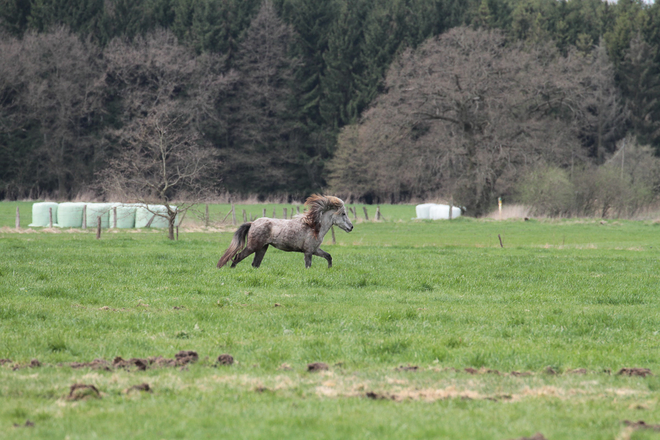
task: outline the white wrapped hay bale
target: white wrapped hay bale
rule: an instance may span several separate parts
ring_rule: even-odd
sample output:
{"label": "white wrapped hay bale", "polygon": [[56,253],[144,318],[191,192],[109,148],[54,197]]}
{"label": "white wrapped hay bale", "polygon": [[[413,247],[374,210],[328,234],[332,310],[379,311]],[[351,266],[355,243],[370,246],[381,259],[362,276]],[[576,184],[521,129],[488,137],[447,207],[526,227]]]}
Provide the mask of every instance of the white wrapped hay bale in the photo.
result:
{"label": "white wrapped hay bale", "polygon": [[88,203],[86,209],[86,219],[87,227],[96,227],[98,217],[101,217],[101,228],[109,228],[109,212],[112,208],[112,204],[108,203]]}
{"label": "white wrapped hay bale", "polygon": [[78,228],[82,227],[83,219],[83,213],[86,203],[76,202],[65,202],[58,205],[58,216],[57,227],[65,227]]}
{"label": "white wrapped hay bale", "polygon": [[116,208],[122,204],[115,202],[110,202],[109,205],[110,205],[108,211],[108,222],[109,228],[113,228],[115,223],[115,216]]}
{"label": "white wrapped hay bale", "polygon": [[446,219],[450,219],[450,208],[451,210],[451,218],[458,218],[461,214],[461,209],[457,207],[450,207],[450,205],[437,204],[431,207],[429,213],[431,220]]}
{"label": "white wrapped hay bale", "polygon": [[436,205],[432,203],[427,203],[425,204],[421,204],[416,206],[416,213],[417,219],[430,219],[430,210],[432,206]]}
{"label": "white wrapped hay bale", "polygon": [[50,224],[50,217],[49,210],[52,209],[52,220],[53,224],[57,223],[58,204],[53,202],[40,202],[38,203],[34,203],[32,207],[32,222],[28,227],[48,227]]}
{"label": "white wrapped hay bale", "polygon": [[137,207],[136,205],[115,203],[109,213],[109,219],[110,227],[124,228],[126,229],[135,227],[136,219],[136,213]]}
{"label": "white wrapped hay bale", "polygon": [[[146,228],[151,220],[150,228],[167,228],[169,224],[168,219],[167,208],[163,205],[148,205],[148,208],[143,206],[138,206],[135,215],[135,228]],[[176,209],[176,206],[171,206],[172,209]]]}

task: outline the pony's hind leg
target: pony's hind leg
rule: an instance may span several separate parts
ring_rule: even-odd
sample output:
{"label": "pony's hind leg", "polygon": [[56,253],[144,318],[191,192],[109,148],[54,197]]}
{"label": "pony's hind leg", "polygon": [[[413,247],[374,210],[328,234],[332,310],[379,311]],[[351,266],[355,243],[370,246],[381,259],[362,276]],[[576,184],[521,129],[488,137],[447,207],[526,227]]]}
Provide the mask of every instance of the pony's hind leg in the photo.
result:
{"label": "pony's hind leg", "polygon": [[236,265],[255,251],[255,250],[249,247],[246,247],[245,249],[238,254],[233,258],[232,263],[230,267],[232,268],[236,267]]}
{"label": "pony's hind leg", "polygon": [[327,252],[323,251],[323,250],[319,248],[314,251],[313,255],[314,255],[325,258],[327,260],[328,264],[328,268],[332,268],[332,259],[331,255]]}
{"label": "pony's hind leg", "polygon": [[259,249],[255,252],[255,256],[253,261],[252,264],[253,267],[258,268],[260,265],[267,250],[269,246],[268,244],[267,244],[260,249]]}
{"label": "pony's hind leg", "polygon": [[[266,240],[260,240],[259,237],[248,236],[247,244],[245,248],[239,253],[235,256],[232,263],[231,268],[233,268],[240,262],[247,257],[253,253],[257,252],[257,255],[255,257],[255,261],[257,258],[260,262],[263,257],[263,253],[265,253],[264,247],[268,245],[264,241]],[[260,257],[259,253],[263,250],[263,252]]]}

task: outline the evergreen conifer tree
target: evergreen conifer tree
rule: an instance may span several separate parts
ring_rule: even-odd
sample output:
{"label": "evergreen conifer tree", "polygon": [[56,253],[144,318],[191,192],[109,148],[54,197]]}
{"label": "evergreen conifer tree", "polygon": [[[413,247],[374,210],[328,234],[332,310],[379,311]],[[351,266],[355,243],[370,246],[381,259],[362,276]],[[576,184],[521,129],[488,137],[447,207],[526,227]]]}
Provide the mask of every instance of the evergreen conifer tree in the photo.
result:
{"label": "evergreen conifer tree", "polygon": [[656,61],[658,48],[650,45],[642,40],[641,36],[637,35],[632,39],[629,50],[620,66],[620,84],[631,112],[632,125],[640,143],[652,145],[656,149],[656,154],[660,155],[660,66]]}

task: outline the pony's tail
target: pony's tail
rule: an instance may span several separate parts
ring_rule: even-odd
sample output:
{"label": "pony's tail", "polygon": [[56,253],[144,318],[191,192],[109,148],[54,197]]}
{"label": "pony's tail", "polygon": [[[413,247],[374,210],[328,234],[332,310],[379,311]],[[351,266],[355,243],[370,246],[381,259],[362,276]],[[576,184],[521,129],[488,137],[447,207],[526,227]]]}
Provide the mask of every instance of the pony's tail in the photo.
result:
{"label": "pony's tail", "polygon": [[235,233],[229,247],[228,248],[220,259],[217,265],[218,269],[222,267],[239,252],[241,251],[245,243],[247,235],[252,223],[248,222],[241,225]]}

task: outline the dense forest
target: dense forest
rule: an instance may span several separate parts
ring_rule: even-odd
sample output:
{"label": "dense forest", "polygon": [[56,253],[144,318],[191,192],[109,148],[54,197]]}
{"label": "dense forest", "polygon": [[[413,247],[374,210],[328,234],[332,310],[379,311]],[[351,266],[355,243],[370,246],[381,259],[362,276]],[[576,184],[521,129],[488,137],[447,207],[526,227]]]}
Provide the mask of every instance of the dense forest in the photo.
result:
{"label": "dense forest", "polygon": [[[483,214],[500,196],[537,203],[540,211],[556,214],[629,211],[651,202],[660,190],[656,159],[660,154],[660,4],[628,0],[406,0],[3,0],[0,10],[0,199],[45,196],[67,199],[87,190],[103,191],[98,178],[150,136],[160,142],[204,148],[214,171],[203,176],[207,185],[238,195],[288,195],[296,198],[324,189],[367,202],[397,202],[428,197],[452,198],[476,215]],[[600,194],[615,177],[619,183],[606,194]],[[616,206],[623,198],[635,202]]]}

